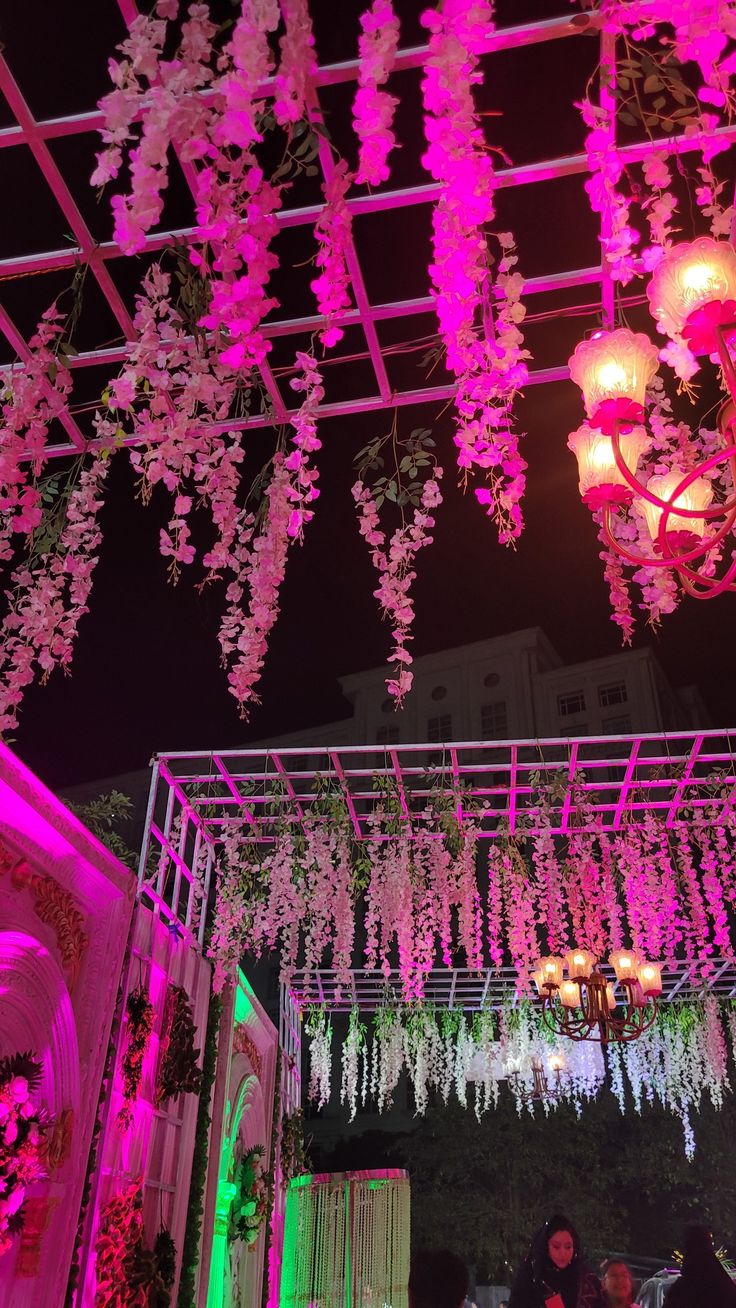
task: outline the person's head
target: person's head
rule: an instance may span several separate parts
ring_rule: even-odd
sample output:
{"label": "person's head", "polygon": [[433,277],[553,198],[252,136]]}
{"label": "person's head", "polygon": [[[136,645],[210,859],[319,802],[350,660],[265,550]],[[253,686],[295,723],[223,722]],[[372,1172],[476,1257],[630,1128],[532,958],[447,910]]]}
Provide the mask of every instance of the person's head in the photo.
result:
{"label": "person's head", "polygon": [[602,1285],[608,1301],[612,1308],[629,1308],[633,1300],[633,1282],[630,1271],[626,1263],[620,1260],[606,1260],[601,1269]]}
{"label": "person's head", "polygon": [[577,1256],[579,1252],[579,1242],[576,1230],[570,1222],[558,1214],[547,1222],[544,1229],[546,1244],[546,1257],[553,1266],[561,1270],[569,1266]]}
{"label": "person's head", "polygon": [[462,1259],[448,1250],[418,1250],[412,1257],[408,1288],[410,1308],[460,1308],[467,1295],[469,1283],[468,1269]]}
{"label": "person's head", "polygon": [[711,1267],[717,1260],[710,1231],[705,1226],[693,1224],[688,1227],[686,1231],[683,1252],[683,1272],[692,1273],[698,1273],[705,1267]]}

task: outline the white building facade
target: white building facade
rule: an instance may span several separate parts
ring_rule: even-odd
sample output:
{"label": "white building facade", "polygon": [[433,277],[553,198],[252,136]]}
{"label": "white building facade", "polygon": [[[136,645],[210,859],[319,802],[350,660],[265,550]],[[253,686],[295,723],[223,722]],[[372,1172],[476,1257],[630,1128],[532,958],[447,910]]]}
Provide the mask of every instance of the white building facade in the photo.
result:
{"label": "white building facade", "polygon": [[350,717],[276,737],[256,744],[288,748],[348,745],[527,739],[593,735],[620,735],[706,727],[708,714],[697,687],[675,689],[671,686],[651,648],[627,651],[570,665],[565,664],[541,629],[536,627],[415,658],[413,666],[414,684],[403,710],[397,711],[386,690],[387,666],[341,677],[340,686],[353,711]]}

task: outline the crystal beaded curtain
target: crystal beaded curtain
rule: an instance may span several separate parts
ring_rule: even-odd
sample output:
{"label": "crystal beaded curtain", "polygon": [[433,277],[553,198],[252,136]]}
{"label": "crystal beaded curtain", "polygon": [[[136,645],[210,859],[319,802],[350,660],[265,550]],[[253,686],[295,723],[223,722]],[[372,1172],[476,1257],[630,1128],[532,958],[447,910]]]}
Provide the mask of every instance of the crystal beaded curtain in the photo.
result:
{"label": "crystal beaded curtain", "polygon": [[313,1303],[328,1308],[407,1308],[410,1242],[410,1191],[408,1175],[402,1171],[392,1170],[298,1177],[291,1182],[287,1196],[280,1302],[280,1308],[309,1308]]}

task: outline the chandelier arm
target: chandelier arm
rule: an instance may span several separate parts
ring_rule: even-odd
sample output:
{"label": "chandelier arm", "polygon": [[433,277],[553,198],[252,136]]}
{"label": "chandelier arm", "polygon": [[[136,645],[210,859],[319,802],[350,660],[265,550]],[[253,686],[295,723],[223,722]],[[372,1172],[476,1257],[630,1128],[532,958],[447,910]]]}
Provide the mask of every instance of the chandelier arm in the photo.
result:
{"label": "chandelier arm", "polygon": [[[629,562],[638,566],[675,568],[679,570],[684,564],[702,557],[718,545],[731,531],[736,521],[736,501],[735,499],[726,520],[716,533],[691,550],[679,555],[673,555],[665,534],[661,540],[663,558],[635,554],[620,543],[614,535],[611,526],[611,505],[603,505],[603,525],[608,544]],[[708,511],[687,511],[676,508],[671,504],[660,502],[662,517],[659,531],[661,537],[663,530],[663,524],[672,511],[684,516],[701,517],[708,515]],[[725,506],[719,505],[716,512],[722,512]]]}
{"label": "chandelier arm", "polygon": [[556,1036],[562,1035],[572,1040],[579,1040],[587,1038],[581,1032],[590,1029],[590,1022],[584,1017],[573,1023],[568,1016],[568,1010],[565,1010],[562,1020],[558,1020],[556,1013],[552,1006],[551,998],[545,997],[543,1001],[542,1018],[549,1031]]}
{"label": "chandelier arm", "polygon": [[[650,568],[661,568],[676,569],[684,562],[691,561],[702,556],[708,550],[700,548],[693,550],[684,555],[664,558],[660,557],[635,554],[620,543],[613,533],[611,526],[611,505],[605,505],[603,511],[603,527],[606,540],[610,547],[631,564]],[[714,547],[709,543],[708,548]]]}
{"label": "chandelier arm", "polygon": [[620,448],[620,431],[621,423],[618,419],[613,428],[611,436],[612,448],[617,467],[630,487],[639,496],[659,509],[668,516],[673,511],[682,517],[695,519],[720,517],[724,513],[733,513],[736,520],[736,495],[731,499],[713,506],[700,509],[689,509],[684,506],[678,507],[673,503],[677,497],[702,475],[725,460],[733,467],[736,456],[736,444],[731,444],[713,454],[695,468],[684,474],[682,480],[674,489],[668,500],[664,500],[651,491],[632,473],[625,463]]}
{"label": "chandelier arm", "polygon": [[[732,562],[723,578],[719,579],[715,578],[711,579],[705,577],[686,568],[678,569],[678,574],[684,590],[694,599],[703,600],[714,598],[727,591],[736,591],[736,554],[734,554]],[[697,589],[695,582],[700,583],[702,590]]]}

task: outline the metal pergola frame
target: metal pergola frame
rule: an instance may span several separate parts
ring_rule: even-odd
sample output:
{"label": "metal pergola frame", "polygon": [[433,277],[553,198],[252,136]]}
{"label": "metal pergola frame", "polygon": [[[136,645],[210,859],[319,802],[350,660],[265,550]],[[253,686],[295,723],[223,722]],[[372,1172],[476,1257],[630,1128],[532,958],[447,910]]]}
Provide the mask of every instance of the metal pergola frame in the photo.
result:
{"label": "metal pergola frame", "polygon": [[[280,1037],[287,1056],[284,1089],[285,1112],[292,1113],[301,1106],[302,1088],[301,1063],[304,1021],[313,1010],[322,1009],[329,1013],[346,1016],[356,1007],[363,1014],[372,1014],[385,1007],[406,1008],[401,974],[395,969],[387,976],[379,970],[352,969],[348,985],[333,969],[320,969],[311,972],[297,971],[288,986],[282,983],[280,987],[279,1020]],[[424,978],[424,1004],[436,1009],[470,1013],[518,1004],[521,992],[518,973],[512,966],[498,969],[485,968],[478,972],[457,968],[432,969]],[[701,963],[670,959],[662,965],[662,993],[658,1004],[678,1003],[701,998],[705,992],[736,1001],[736,958],[714,957],[709,960],[711,969],[705,981]],[[611,982],[615,981],[613,970],[605,963],[599,968]]]}
{"label": "metal pergola frame", "polygon": [[[75,244],[0,261],[0,280],[73,267],[79,261],[86,262],[120,330],[122,342],[134,339],[132,321],[109,264],[123,253],[114,241],[96,243],[47,142],[100,129],[102,116],[99,110],[42,120],[36,120],[4,56],[0,55],[0,87],[16,120],[15,124],[0,130],[0,148],[29,149],[72,232]],[[430,385],[396,391],[391,386],[376,324],[431,312],[435,305],[430,295],[378,304],[369,302],[357,249],[352,241],[347,257],[355,306],[341,317],[341,323],[362,327],[375,385],[357,398],[322,405],[318,413],[327,418],[396,406],[444,402],[454,397],[454,384]],[[488,37],[487,54],[559,40],[600,29],[600,16],[587,11],[495,30]],[[604,326],[614,323],[614,286],[604,261],[596,266],[572,269],[526,280],[525,296],[573,288],[596,287]],[[529,186],[587,171],[586,155],[581,153],[498,170],[495,178],[500,187]],[[351,213],[366,215],[435,202],[442,188],[430,181],[425,185],[396,189],[390,187],[346,200]],[[259,369],[271,411],[217,424],[224,430],[284,423],[294,414],[267,360]],[[656,151],[672,155],[699,149],[699,137],[674,134],[622,146],[619,152],[627,162],[639,162]],[[358,62],[350,60],[320,67],[308,91],[311,116],[321,118],[320,88],[357,79]],[[81,352],[68,360],[73,370],[102,364],[112,370],[126,358],[123,343]],[[293,336],[314,331],[322,322],[317,313],[299,318],[268,320],[265,329],[266,336]],[[87,447],[88,442],[69,408],[60,415],[68,439],[49,446],[49,455],[66,455]],[[29,358],[28,343],[5,309],[0,305],[0,329],[22,362]],[[313,225],[322,210],[321,204],[282,210],[277,216],[281,226]],[[197,235],[193,228],[157,231],[147,236],[145,253],[164,249],[174,238],[187,243]],[[426,46],[399,50],[396,69],[420,68],[427,53]],[[533,385],[568,379],[566,365],[533,370],[528,381]],[[615,40],[603,31],[599,37],[603,59],[615,58]],[[116,0],[128,26],[138,12],[135,0]],[[326,177],[333,165],[329,148],[323,141],[318,159]],[[736,123],[718,129],[720,136],[736,141]],[[182,169],[191,191],[194,184],[193,166],[184,164]]]}
{"label": "metal pergola frame", "polygon": [[[404,986],[400,973],[395,968],[387,978],[380,970],[352,969],[349,985],[332,969],[320,969],[312,972],[296,971],[286,991],[290,1005],[299,1013],[322,1007],[331,1012],[348,1014],[354,1006],[367,1014],[386,1006],[405,1007]],[[519,975],[514,967],[503,967],[498,969],[485,968],[478,972],[460,968],[433,969],[424,976],[423,1003],[437,1008],[471,1012],[491,1008],[498,1009],[508,1002],[517,1002]],[[659,1003],[677,1002],[694,999],[702,995],[704,987],[702,964],[670,959],[662,965],[663,992]],[[707,992],[736,1000],[736,957],[710,959],[711,968],[707,980]],[[614,971],[606,963],[599,968],[611,982],[615,983]]]}
{"label": "metal pergola frame", "polygon": [[383,800],[375,782],[390,784],[403,812],[408,834],[416,834],[427,820],[429,802],[441,798],[454,804],[459,819],[471,814],[482,839],[493,840],[506,833],[523,838],[540,826],[539,786],[546,787],[547,801],[543,823],[562,838],[572,829],[614,832],[652,812],[661,816],[670,830],[705,810],[714,823],[732,818],[736,801],[736,729],[662,734],[391,745],[357,745],[160,753],[154,760],[139,875],[141,890],[159,915],[202,937],[216,851],[228,833],[243,828],[255,845],[268,847],[288,825],[296,834],[327,788],[341,795],[357,841],[388,839],[370,823]]}

